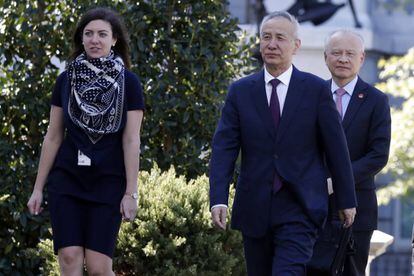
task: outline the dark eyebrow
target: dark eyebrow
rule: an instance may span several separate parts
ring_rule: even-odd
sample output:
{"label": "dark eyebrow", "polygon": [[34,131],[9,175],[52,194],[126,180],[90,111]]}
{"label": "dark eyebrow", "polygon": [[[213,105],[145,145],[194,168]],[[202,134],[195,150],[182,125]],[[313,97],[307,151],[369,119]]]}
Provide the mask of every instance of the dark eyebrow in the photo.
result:
{"label": "dark eyebrow", "polygon": [[[84,32],[89,31],[93,31],[95,30],[87,29],[85,27]],[[98,32],[110,32],[107,30],[98,30]]]}

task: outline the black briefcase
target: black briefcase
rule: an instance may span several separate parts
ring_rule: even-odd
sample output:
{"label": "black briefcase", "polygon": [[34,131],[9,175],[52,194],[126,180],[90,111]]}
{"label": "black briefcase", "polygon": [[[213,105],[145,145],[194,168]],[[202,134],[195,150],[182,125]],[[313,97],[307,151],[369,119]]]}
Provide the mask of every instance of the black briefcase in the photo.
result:
{"label": "black briefcase", "polygon": [[334,275],[339,276],[343,274],[345,260],[348,255],[352,255],[354,253],[354,249],[352,235],[352,231],[351,227],[347,228],[343,228],[343,223],[339,220],[328,220],[325,226],[321,231],[313,249],[313,256],[307,266],[307,275],[312,276]]}

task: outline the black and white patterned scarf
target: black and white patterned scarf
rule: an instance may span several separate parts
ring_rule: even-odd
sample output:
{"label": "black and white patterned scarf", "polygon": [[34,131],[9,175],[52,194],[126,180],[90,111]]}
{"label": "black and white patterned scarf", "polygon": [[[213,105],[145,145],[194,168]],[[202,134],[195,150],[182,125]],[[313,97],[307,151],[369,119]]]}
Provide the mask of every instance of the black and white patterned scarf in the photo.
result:
{"label": "black and white patterned scarf", "polygon": [[111,51],[110,55],[106,57],[93,59],[87,59],[86,55],[84,52],[68,65],[68,76],[71,83],[71,88],[68,105],[68,112],[71,119],[75,124],[85,131],[92,143],[98,142],[105,134],[117,132],[121,125],[123,113],[124,101],[124,64],[121,57],[117,56]]}

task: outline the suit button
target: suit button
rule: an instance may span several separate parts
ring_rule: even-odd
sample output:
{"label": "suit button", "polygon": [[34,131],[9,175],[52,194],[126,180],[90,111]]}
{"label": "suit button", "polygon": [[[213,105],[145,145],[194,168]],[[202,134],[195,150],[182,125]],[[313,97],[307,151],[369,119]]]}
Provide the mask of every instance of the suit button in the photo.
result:
{"label": "suit button", "polygon": [[277,159],[280,157],[276,154],[274,154],[274,158]]}

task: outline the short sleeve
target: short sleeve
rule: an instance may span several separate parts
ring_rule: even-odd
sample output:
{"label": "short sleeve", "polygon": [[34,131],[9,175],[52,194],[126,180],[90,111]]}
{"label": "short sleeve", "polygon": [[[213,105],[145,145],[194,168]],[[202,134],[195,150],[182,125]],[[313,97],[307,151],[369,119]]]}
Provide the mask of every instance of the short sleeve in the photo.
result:
{"label": "short sleeve", "polygon": [[125,92],[127,109],[128,111],[133,110],[144,110],[145,108],[143,93],[139,78],[133,73],[127,70],[125,70]]}
{"label": "short sleeve", "polygon": [[62,88],[66,79],[66,71],[59,75],[55,83],[55,84],[54,88],[52,92],[51,105],[62,107],[62,96],[61,98],[62,92]]}

